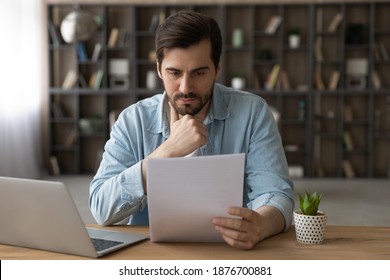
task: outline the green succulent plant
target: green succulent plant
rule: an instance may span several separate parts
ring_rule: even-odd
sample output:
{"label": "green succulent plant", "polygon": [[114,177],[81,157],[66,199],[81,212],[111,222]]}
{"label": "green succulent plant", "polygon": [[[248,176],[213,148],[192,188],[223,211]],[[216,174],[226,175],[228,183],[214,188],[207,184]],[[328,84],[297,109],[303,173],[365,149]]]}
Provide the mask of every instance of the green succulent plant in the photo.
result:
{"label": "green succulent plant", "polygon": [[299,27],[290,27],[288,30],[288,34],[291,35],[300,35],[301,33],[301,28]]}
{"label": "green succulent plant", "polygon": [[305,215],[309,215],[313,216],[317,215],[318,209],[322,196],[323,195],[316,192],[310,194],[306,191],[304,196],[299,195],[300,208],[303,214]]}

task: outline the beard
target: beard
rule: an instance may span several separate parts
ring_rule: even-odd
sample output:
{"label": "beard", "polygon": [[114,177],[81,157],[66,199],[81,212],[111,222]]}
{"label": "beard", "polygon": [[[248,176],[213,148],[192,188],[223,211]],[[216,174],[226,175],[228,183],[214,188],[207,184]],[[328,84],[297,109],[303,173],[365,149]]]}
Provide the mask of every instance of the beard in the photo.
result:
{"label": "beard", "polygon": [[[184,93],[178,93],[173,96],[173,97],[169,99],[172,105],[178,113],[179,114],[183,116],[187,114],[194,116],[198,114],[209,102],[211,100],[212,94],[210,93],[202,97],[194,93],[182,94]],[[185,104],[181,106],[178,105],[176,101],[180,99],[192,99],[196,100],[190,103],[192,104]]]}

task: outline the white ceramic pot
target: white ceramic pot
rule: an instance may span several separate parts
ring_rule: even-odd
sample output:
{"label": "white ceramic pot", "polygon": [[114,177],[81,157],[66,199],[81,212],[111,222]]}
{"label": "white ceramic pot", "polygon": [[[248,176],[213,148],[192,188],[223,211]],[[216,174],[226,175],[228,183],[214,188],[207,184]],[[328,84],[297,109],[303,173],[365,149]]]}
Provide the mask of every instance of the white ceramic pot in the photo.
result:
{"label": "white ceramic pot", "polygon": [[298,35],[290,35],[289,38],[289,44],[290,48],[293,48],[294,49],[299,47],[300,45],[300,36]]}
{"label": "white ceramic pot", "polygon": [[233,79],[232,77],[231,84],[232,88],[239,90],[241,90],[245,88],[245,79],[243,78],[238,77],[234,77]]}
{"label": "white ceramic pot", "polygon": [[146,85],[147,89],[152,90],[156,89],[158,85],[158,76],[156,72],[156,71],[151,70],[147,72],[146,77]]}
{"label": "white ceramic pot", "polygon": [[322,244],[324,237],[324,233],[327,221],[327,215],[319,210],[316,216],[305,215],[304,216],[300,210],[294,212],[295,229],[297,241],[304,244]]}

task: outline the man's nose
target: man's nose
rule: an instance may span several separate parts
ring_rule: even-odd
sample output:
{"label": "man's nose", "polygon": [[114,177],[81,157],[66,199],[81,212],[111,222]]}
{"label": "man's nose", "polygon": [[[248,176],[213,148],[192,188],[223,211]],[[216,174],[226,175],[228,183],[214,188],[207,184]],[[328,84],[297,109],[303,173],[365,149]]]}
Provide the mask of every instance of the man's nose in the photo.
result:
{"label": "man's nose", "polygon": [[191,92],[192,92],[193,82],[191,76],[186,74],[184,75],[183,75],[181,80],[180,83],[180,87],[179,89],[181,93],[187,94]]}

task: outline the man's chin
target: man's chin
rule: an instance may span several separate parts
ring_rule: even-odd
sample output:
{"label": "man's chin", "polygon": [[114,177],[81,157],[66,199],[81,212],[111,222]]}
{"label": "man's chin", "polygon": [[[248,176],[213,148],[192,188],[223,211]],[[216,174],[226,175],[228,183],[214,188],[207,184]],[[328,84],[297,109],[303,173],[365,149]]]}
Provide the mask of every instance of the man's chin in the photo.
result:
{"label": "man's chin", "polygon": [[183,116],[188,114],[193,116],[199,113],[200,109],[196,110],[190,107],[184,106],[186,107],[181,107],[177,108],[177,112],[181,115]]}
{"label": "man's chin", "polygon": [[197,100],[194,100],[191,102],[186,103],[179,100],[174,101],[173,105],[176,110],[179,114],[183,116],[188,114],[194,116],[198,114],[202,110],[205,105],[199,97]]}

